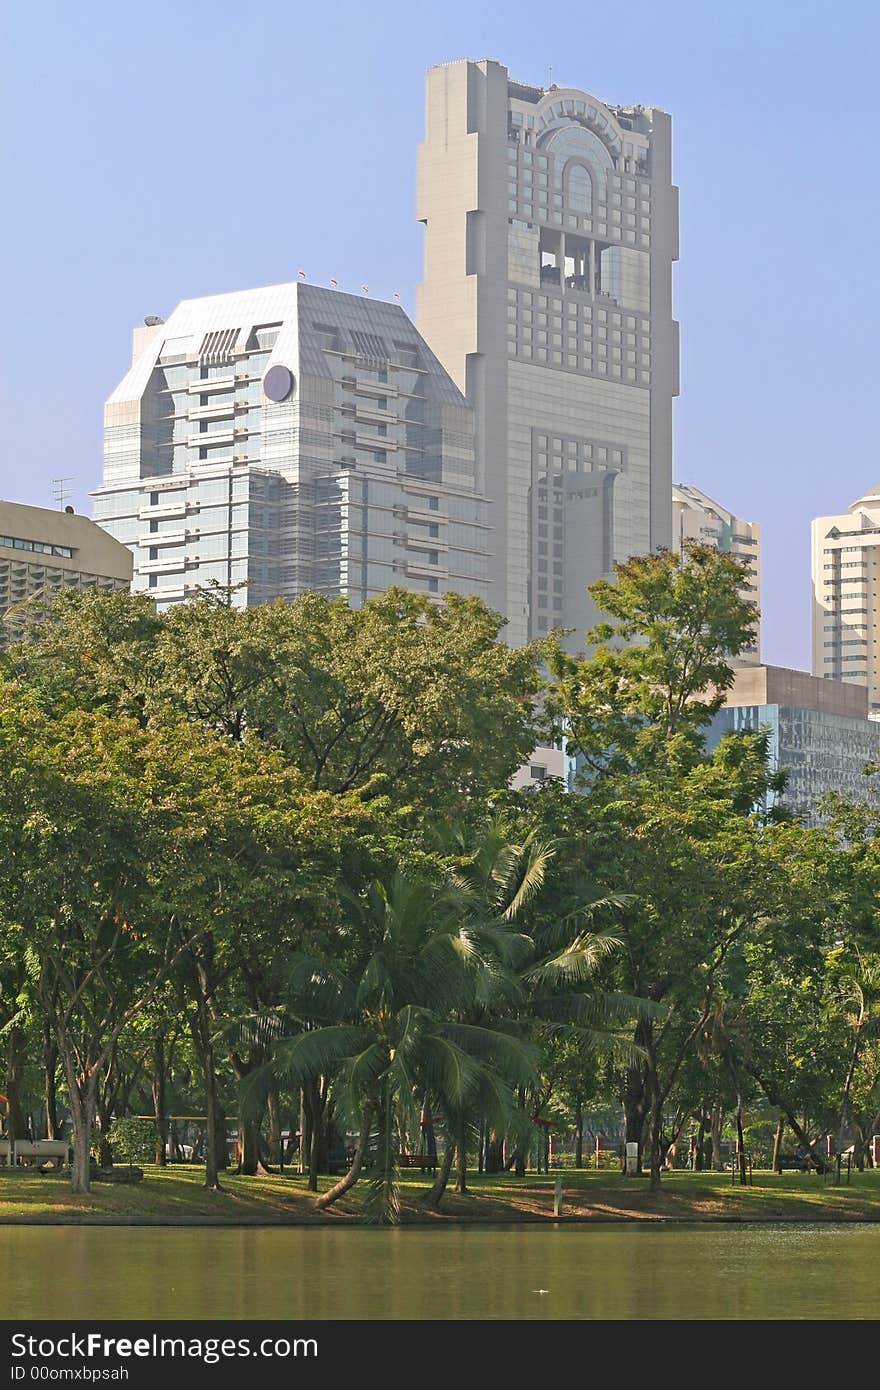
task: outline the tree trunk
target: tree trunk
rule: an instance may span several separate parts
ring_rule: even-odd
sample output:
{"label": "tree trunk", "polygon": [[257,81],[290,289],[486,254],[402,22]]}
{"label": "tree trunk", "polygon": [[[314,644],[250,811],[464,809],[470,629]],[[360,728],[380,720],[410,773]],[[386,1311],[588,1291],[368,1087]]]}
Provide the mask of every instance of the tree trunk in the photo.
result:
{"label": "tree trunk", "polygon": [[455,1146],[448,1137],[442,1162],[432,1187],[422,1196],[421,1201],[423,1205],[430,1209],[437,1210],[445,1193],[452,1168],[455,1151]]}
{"label": "tree trunk", "polygon": [[650,1188],[653,1193],[659,1191],[661,1186],[662,1141],[662,1105],[655,1077],[649,1074],[649,1083],[653,1098],[651,1103],[649,1115],[650,1160]]}
{"label": "tree trunk", "polygon": [[253,1119],[243,1119],[239,1118],[239,1146],[238,1173],[250,1176],[256,1175],[262,1167],[260,1148],[260,1139],[261,1121]]}
{"label": "tree trunk", "polygon": [[309,1121],[308,1178],[308,1190],[317,1192],[318,1174],[329,1166],[329,1147],[324,1123],[327,1095],[326,1079],[322,1078],[318,1081],[309,1082],[304,1091],[304,1098]]}
{"label": "tree trunk", "polygon": [[369,1101],[365,1106],[360,1134],[351,1166],[347,1172],[328,1192],[317,1198],[315,1205],[317,1209],[324,1210],[336,1201],[355,1184],[359,1176],[368,1144],[371,1130],[374,1105]]}
{"label": "tree trunk", "polygon": [[218,1110],[214,1052],[213,1046],[209,1038],[205,1051],[204,1064],[206,1095],[206,1133],[205,1142],[206,1155],[205,1189],[212,1191],[221,1191],[221,1185],[219,1180],[217,1132]]}
{"label": "tree trunk", "polygon": [[[238,1149],[237,1172],[242,1175],[253,1176],[260,1172],[267,1172],[262,1161],[263,1153],[261,1138],[262,1123],[266,1105],[264,1100],[260,1113],[250,1117],[243,1116],[239,1106],[238,1127]],[[260,1047],[253,1047],[245,1058],[233,1051],[232,1061],[236,1077],[240,1083],[257,1068],[261,1065],[265,1058],[265,1051]]]}
{"label": "tree trunk", "polygon": [[647,1107],[650,1175],[650,1188],[653,1193],[659,1191],[661,1184],[663,1109],[663,1100],[656,1063],[653,1028],[647,1023],[642,1027],[642,1045],[645,1049],[644,1072],[644,1091]]}
{"label": "tree trunk", "polygon": [[97,1083],[97,1075],[93,1074],[84,1084],[79,1076],[73,1059],[64,1055],[64,1065],[72,1123],[73,1160],[71,1170],[71,1192],[75,1194],[86,1194],[90,1192],[90,1153],[92,1128],[94,1119]]}
{"label": "tree trunk", "polygon": [[168,1133],[168,1120],[166,1112],[166,1074],[164,1040],[161,1033],[157,1033],[154,1040],[151,1090],[156,1128],[156,1145],[155,1160],[158,1166],[167,1166]]}
{"label": "tree trunk", "polygon": [[304,1090],[300,1087],[299,1128],[299,1139],[298,1170],[300,1174],[304,1174],[306,1170],[306,1155],[309,1150],[309,1140],[307,1134],[308,1119],[305,1105]]}
{"label": "tree trunk", "polygon": [[704,1153],[706,1122],[706,1116],[704,1108],[701,1106],[696,1145],[694,1164],[694,1171],[703,1171],[704,1167]]}
{"label": "tree trunk", "polygon": [[721,1151],[721,1135],[723,1120],[723,1113],[720,1104],[715,1103],[711,1109],[710,1126],[712,1149],[712,1169],[717,1172],[725,1170]]}
{"label": "tree trunk", "polygon": [[496,1132],[487,1130],[486,1143],[486,1153],[484,1169],[487,1174],[494,1174],[500,1172],[503,1166],[503,1136]]}
{"label": "tree trunk", "polygon": [[785,1126],[785,1121],[782,1113],[780,1110],[774,1134],[771,1168],[776,1172],[781,1172],[780,1162]]}
{"label": "tree trunk", "polygon": [[57,1075],[59,1054],[53,1031],[51,1018],[47,1009],[44,1016],[43,1033],[44,1088],[47,1138],[54,1139],[59,1138],[60,1132],[57,1110]]}
{"label": "tree trunk", "polygon": [[861,1038],[857,1031],[854,1040],[842,1097],[837,1147],[839,1152],[843,1152],[850,1144],[849,1132],[850,1126],[850,1095],[859,1055]]}
{"label": "tree trunk", "polygon": [[26,1138],[26,1124],[22,1108],[22,1095],[25,1063],[24,1052],[24,1035],[22,1030],[16,1023],[10,1027],[7,1037],[6,1093],[8,1104],[8,1138],[11,1144],[16,1138]]}
{"label": "tree trunk", "polygon": [[459,1194],[466,1194],[468,1190],[467,1183],[467,1161],[466,1128],[463,1123],[460,1128],[456,1146],[456,1154],[457,1158],[455,1191]]}
{"label": "tree trunk", "polygon": [[737,1151],[740,1185],[745,1186],[747,1181],[747,1169],[744,1142],[743,1119],[743,1103],[742,1096],[737,1097],[736,1117],[737,1139]]}
{"label": "tree trunk", "polygon": [[[634,1143],[638,1145],[637,1173],[642,1173],[642,1152],[649,1106],[647,1067],[644,1062],[640,1062],[626,1070],[622,1098],[625,1126],[623,1155],[627,1154],[625,1144]],[[637,1046],[647,1051],[653,1042],[653,1026],[649,1020],[641,1020],[636,1024],[634,1039]],[[625,1156],[620,1165],[625,1168]]]}
{"label": "tree trunk", "polygon": [[282,1160],[282,1132],[280,1100],[277,1086],[273,1084],[269,1090],[267,1102],[268,1118],[268,1157],[270,1163],[280,1167]]}
{"label": "tree trunk", "polygon": [[99,1088],[96,1097],[96,1112],[98,1151],[97,1160],[100,1167],[104,1168],[113,1166],[113,1154],[109,1139],[109,1133],[112,1123],[112,1110],[114,1097],[112,1087],[109,1082],[104,1088]]}
{"label": "tree trunk", "polygon": [[46,1133],[48,1139],[57,1139],[60,1135],[60,1129],[57,1110],[57,1089],[56,1074],[57,1052],[55,1062],[45,1067],[45,1099]]}
{"label": "tree trunk", "polygon": [[575,1166],[578,1170],[583,1168],[583,1113],[581,1100],[579,1098],[576,1103],[575,1114],[575,1124],[576,1128],[575,1143]]}
{"label": "tree trunk", "polygon": [[420,1152],[425,1153],[430,1170],[436,1173],[438,1164],[437,1144],[434,1121],[428,1097],[423,1102],[420,1119],[421,1137]]}

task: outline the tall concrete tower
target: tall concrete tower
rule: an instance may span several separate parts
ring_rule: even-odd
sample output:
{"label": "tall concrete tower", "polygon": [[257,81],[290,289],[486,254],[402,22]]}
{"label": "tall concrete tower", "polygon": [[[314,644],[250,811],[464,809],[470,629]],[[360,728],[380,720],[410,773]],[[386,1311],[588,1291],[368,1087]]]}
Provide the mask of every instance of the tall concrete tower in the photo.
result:
{"label": "tall concrete tower", "polygon": [[417,291],[417,326],[475,410],[479,489],[490,498],[490,602],[508,618],[507,640],[515,644],[562,624],[582,632],[595,615],[583,587],[629,556],[672,542],[672,399],[678,392],[678,326],[672,316],[672,264],[678,253],[678,193],[671,181],[671,117],[654,107],[608,105],[582,90],[552,86],[546,89],[515,83],[498,62],[463,60],[431,68],[427,76],[426,129],[418,160],[418,216],[425,226],[423,281]]}

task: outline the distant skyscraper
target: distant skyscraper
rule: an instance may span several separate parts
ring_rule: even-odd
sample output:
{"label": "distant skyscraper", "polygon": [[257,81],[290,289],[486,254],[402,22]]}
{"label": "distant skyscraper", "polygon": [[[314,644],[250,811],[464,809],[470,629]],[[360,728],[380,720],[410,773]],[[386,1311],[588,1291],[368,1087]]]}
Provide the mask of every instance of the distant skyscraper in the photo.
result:
{"label": "distant skyscraper", "polygon": [[841,514],[816,518],[812,524],[812,674],[867,685],[870,714],[880,716],[880,640],[877,629],[880,615],[880,483]]}
{"label": "distant skyscraper", "polygon": [[[741,596],[760,609],[760,524],[743,521],[697,488],[688,484],[673,484],[673,545],[678,550],[682,550],[686,541],[710,544],[748,563],[749,569],[748,577],[741,590]],[[746,650],[739,661],[760,662],[760,625],[755,646]]]}
{"label": "distant skyscraper", "polygon": [[71,589],[129,590],[132,574],[132,560],[129,551],[87,517],[74,514],[72,509],[59,511],[0,501],[0,642],[26,635],[28,628],[41,619],[43,604],[58,592]]}
{"label": "distant skyscraper", "polygon": [[134,332],[132,366],[106,404],[103,483],[95,494],[94,519],[134,552],[134,590],[151,592],[160,610],[211,584],[248,585],[235,596],[240,605],[312,591],[345,596],[355,607],[394,584],[432,595],[451,591],[487,595],[487,507],[475,484],[474,412],[399,306],[296,283],[181,302],[166,322],[152,318]]}
{"label": "distant skyscraper", "polygon": [[509,640],[517,643],[559,624],[582,631],[595,617],[583,588],[629,555],[671,545],[672,400],[678,391],[678,330],[671,313],[672,265],[678,254],[677,190],[671,183],[671,121],[657,108],[610,106],[579,89],[531,87],[512,81],[500,63],[482,60],[447,63],[428,72],[425,140],[419,151],[417,213],[425,227],[423,280],[417,291],[417,324],[475,410],[480,488],[491,498],[491,603],[510,619]]}

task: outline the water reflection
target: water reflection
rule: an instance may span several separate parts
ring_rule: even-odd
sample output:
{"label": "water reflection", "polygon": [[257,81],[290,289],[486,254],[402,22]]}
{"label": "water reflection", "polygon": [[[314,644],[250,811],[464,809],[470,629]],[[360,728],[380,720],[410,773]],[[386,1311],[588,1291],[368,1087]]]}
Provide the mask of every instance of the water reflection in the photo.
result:
{"label": "water reflection", "polygon": [[0,1317],[12,1318],[394,1318],[609,1319],[632,1318],[871,1318],[880,1315],[880,1226],[607,1226],[370,1230],[366,1229],[11,1227],[0,1228]]}

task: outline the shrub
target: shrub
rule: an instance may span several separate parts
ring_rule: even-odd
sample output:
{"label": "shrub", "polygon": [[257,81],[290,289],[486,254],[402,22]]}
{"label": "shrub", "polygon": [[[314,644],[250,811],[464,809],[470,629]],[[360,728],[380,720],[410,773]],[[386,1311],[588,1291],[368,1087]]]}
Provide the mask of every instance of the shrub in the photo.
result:
{"label": "shrub", "polygon": [[110,1130],[108,1137],[115,1160],[131,1164],[150,1162],[154,1160],[157,1142],[157,1130],[154,1121],[135,1117],[124,1117],[115,1120]]}

